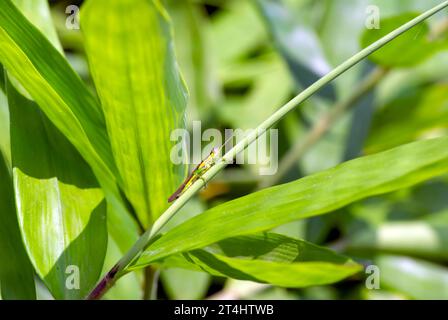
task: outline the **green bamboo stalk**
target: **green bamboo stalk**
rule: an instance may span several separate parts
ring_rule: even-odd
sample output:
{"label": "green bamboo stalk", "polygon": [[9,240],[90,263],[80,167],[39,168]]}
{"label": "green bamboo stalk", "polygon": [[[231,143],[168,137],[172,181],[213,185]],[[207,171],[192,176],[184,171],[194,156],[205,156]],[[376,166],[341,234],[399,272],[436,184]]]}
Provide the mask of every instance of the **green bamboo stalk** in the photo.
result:
{"label": "green bamboo stalk", "polygon": [[281,119],[288,113],[310,97],[327,84],[394,39],[410,29],[448,6],[448,0],[427,11],[383,37],[350,58],[337,67],[303,91],[279,109],[267,119],[258,126],[257,129],[240,141],[229,151],[223,156],[222,161],[220,161],[211,168],[203,175],[203,179],[199,179],[174,202],[158,219],[149,229],[145,231],[136,243],[104,277],[92,291],[86,299],[100,299],[104,294],[115,282],[119,277],[126,273],[125,268],[134,261],[143,250],[153,241],[155,236],[168,221],[209,181],[214,177],[230,163],[232,162],[236,155],[245,149],[248,145],[252,143],[261,135]]}

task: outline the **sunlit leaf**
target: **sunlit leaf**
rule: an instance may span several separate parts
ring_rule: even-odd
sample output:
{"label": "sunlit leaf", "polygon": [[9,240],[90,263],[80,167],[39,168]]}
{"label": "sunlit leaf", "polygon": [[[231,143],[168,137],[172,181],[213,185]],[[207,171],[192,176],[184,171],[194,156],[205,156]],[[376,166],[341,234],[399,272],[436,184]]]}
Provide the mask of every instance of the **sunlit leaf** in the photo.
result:
{"label": "sunlit leaf", "polygon": [[406,145],[378,154],[353,160],[332,168],[293,182],[262,190],[215,207],[171,230],[147,248],[138,261],[138,265],[144,265],[172,254],[200,248],[226,238],[267,230],[285,223],[327,213],[360,199],[400,189],[448,172],[448,138],[439,138]]}
{"label": "sunlit leaf", "polygon": [[8,81],[7,93],[11,116],[11,141],[14,187],[19,223],[26,249],[37,272],[54,296],[59,299],[78,299],[83,297],[96,282],[102,269],[107,240],[106,221],[106,205],[103,194],[90,169],[72,146],[45,117],[33,102],[23,97]]}
{"label": "sunlit leaf", "polygon": [[[433,55],[442,48],[448,45],[442,41],[436,41],[436,39],[431,39],[432,36],[428,23],[421,23],[420,25],[401,36],[394,41],[369,57],[374,62],[387,67],[407,67],[416,65]],[[381,20],[380,28],[366,29],[361,37],[361,44],[364,48],[380,38],[401,25],[415,18],[419,14],[410,13],[407,13],[397,16],[386,18]]]}
{"label": "sunlit leaf", "polygon": [[137,225],[128,213],[117,185],[121,180],[116,172],[112,154],[101,109],[95,98],[72,69],[62,55],[19,11],[10,0],[0,1],[0,61],[11,75],[20,83],[49,119],[74,146],[91,167],[103,189],[109,204],[115,208],[108,216],[109,224],[120,225],[119,233],[113,237],[133,241],[137,239]]}
{"label": "sunlit leaf", "polygon": [[81,13],[81,20],[86,42],[86,49],[92,75],[103,106],[113,152],[123,183],[124,191],[134,208],[143,226],[147,227],[161,214],[168,205],[167,199],[181,181],[186,166],[176,166],[170,158],[174,142],[169,141],[173,129],[183,129],[186,98],[186,92],[175,61],[169,20],[159,1],[115,0],[95,0],[86,2]]}
{"label": "sunlit leaf", "polygon": [[208,272],[216,276],[225,276],[237,279],[268,283],[285,287],[302,287],[312,285],[326,284],[338,281],[361,270],[361,266],[354,263],[349,259],[324,248],[312,244],[302,240],[298,240],[279,235],[266,233],[261,235],[237,237],[224,240],[205,249],[195,250],[169,258],[163,264],[170,266],[179,266]]}
{"label": "sunlit leaf", "polygon": [[[401,144],[428,137],[432,137],[444,135],[448,130],[448,124],[446,120],[448,116],[448,85],[444,84],[438,84],[429,87],[417,88],[412,91],[406,92],[389,103],[379,110],[375,115],[372,129],[367,141],[365,149],[366,153],[372,153],[384,150]],[[406,121],[403,121],[403,114],[405,114]]]}
{"label": "sunlit leaf", "polygon": [[36,299],[33,268],[28,258],[22,242],[15,208],[13,186],[11,174],[6,161],[0,151],[0,275],[1,295],[2,299]]}

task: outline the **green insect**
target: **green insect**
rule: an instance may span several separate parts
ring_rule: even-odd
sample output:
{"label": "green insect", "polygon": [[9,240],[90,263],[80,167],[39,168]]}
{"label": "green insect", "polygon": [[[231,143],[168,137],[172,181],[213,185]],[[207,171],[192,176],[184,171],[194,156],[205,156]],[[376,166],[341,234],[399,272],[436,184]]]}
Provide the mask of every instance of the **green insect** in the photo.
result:
{"label": "green insect", "polygon": [[197,165],[191,173],[174,193],[169,197],[168,202],[172,202],[178,198],[193,184],[198,180],[202,178],[203,174],[209,170],[212,166],[216,164],[217,157],[219,153],[221,148],[214,147],[208,156]]}

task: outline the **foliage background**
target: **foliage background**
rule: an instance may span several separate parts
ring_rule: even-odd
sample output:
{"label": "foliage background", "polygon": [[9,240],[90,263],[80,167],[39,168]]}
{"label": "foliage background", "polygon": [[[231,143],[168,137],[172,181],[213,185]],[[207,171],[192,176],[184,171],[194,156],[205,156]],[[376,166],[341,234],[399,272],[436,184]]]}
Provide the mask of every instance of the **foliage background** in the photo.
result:
{"label": "foliage background", "polygon": [[[174,50],[190,96],[186,110],[187,129],[195,119],[202,121],[202,128],[254,128],[280,106],[341,62],[389,31],[441,1],[333,0],[322,1],[300,0],[188,0],[165,0],[164,4],[171,18],[174,32]],[[440,174],[415,186],[353,202],[328,214],[291,222],[275,228],[273,232],[333,249],[365,265],[376,264],[381,270],[381,289],[369,291],[365,285],[365,272],[357,273],[336,284],[295,288],[228,279],[210,273],[170,267],[178,262],[166,262],[156,289],[145,282],[155,270],[147,269],[127,274],[105,296],[109,299],[139,299],[148,295],[148,290],[157,290],[158,299],[192,299],[215,298],[258,299],[448,299],[448,242],[448,178]],[[446,136],[448,125],[448,72],[447,13],[443,12],[400,38],[333,82],[279,123],[279,159],[286,158],[321,119],[339,105],[341,110],[331,120],[326,134],[312,142],[277,182],[289,182],[333,167],[345,161],[387,150],[414,141]],[[232,165],[216,178],[171,221],[165,231],[208,209],[248,194],[260,187],[273,184],[257,174],[258,167]],[[61,46],[69,63],[91,91],[96,92],[92,75],[106,71],[108,64],[101,65],[101,57],[89,67],[85,49],[94,50],[101,37],[101,16],[85,20],[98,31],[98,38],[89,39],[78,30],[67,30],[65,9],[68,4],[82,5],[83,1],[50,1],[52,17]],[[69,156],[56,160],[84,175],[63,177],[78,186],[89,185],[89,193],[81,203],[96,211],[95,219],[104,219],[106,205],[95,191],[99,189],[91,170],[77,154],[74,160]],[[28,123],[21,118],[23,109],[14,109],[11,100],[23,108],[22,97],[7,80],[4,84],[16,98],[0,104],[0,143],[6,163],[11,160],[9,141],[9,117],[28,128],[34,124],[32,110]],[[38,299],[73,298],[59,286],[48,288],[48,282],[61,283],[52,263],[44,268],[45,273],[34,273],[26,255],[14,257],[25,271],[20,276],[35,279]],[[107,244],[103,274],[117,261],[126,245],[113,239],[106,232],[89,229],[90,219],[83,227],[83,237],[96,246],[85,248],[74,246],[74,250],[100,251]],[[32,158],[37,162],[46,163],[45,143],[36,138],[14,153],[21,154],[16,163]],[[368,5],[377,5],[381,15],[381,30],[368,32],[365,25]],[[14,205],[10,186],[1,179],[3,212]],[[378,72],[382,72],[359,98],[352,99],[361,84]],[[386,175],[391,174],[386,162],[371,170]],[[38,130],[61,133],[46,120]],[[60,140],[56,147],[75,153],[70,143]],[[155,200],[162,197],[154,193],[150,202],[154,213],[160,211]],[[19,233],[0,229],[1,235],[11,239]],[[139,217],[143,228],[157,217]],[[36,166],[40,174],[51,177],[58,168],[45,171]],[[133,204],[145,201],[132,198],[138,191],[125,194]],[[91,283],[96,281],[102,270],[91,270]],[[158,151],[158,144],[152,143],[148,156]],[[98,96],[109,95],[100,89],[96,78]],[[115,79],[116,75],[112,72],[101,80]],[[9,174],[6,165],[1,168],[4,178]],[[10,264],[0,257],[3,270]],[[25,293],[21,297],[34,297],[32,292]],[[67,265],[57,256],[62,268]],[[142,40],[129,36],[130,42]],[[41,151],[29,150],[30,144]],[[16,139],[27,138],[12,134]],[[119,70],[119,61],[113,65]]]}

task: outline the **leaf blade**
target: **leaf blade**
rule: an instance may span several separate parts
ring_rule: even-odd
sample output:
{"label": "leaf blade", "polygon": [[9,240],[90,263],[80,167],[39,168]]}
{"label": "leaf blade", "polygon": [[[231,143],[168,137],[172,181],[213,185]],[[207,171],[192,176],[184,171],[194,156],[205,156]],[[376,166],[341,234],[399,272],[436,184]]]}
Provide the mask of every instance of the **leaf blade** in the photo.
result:
{"label": "leaf blade", "polygon": [[251,236],[241,236],[224,240],[204,249],[195,250],[168,258],[163,265],[177,266],[194,270],[202,270],[216,276],[224,276],[236,279],[267,283],[278,286],[295,288],[333,283],[356,273],[362,269],[361,265],[355,263],[346,257],[337,254],[327,249],[302,240],[295,239],[272,233],[265,233]]}
{"label": "leaf blade", "polygon": [[[106,215],[106,207],[102,191],[98,187],[90,169],[71,145],[52,125],[42,114],[34,102],[23,97],[8,80],[7,92],[11,115],[11,139],[14,188],[19,224],[26,250],[36,270],[55,298],[81,299],[95,283],[100,274],[107,244]],[[68,277],[67,273],[71,266],[76,266],[79,271],[79,285],[72,288],[67,285]]]}
{"label": "leaf blade", "polygon": [[447,172],[448,152],[448,138],[444,137],[409,144],[375,155],[353,160],[335,167],[290,183],[266,189],[215,207],[175,228],[156,241],[145,250],[138,261],[138,265],[144,265],[168,255],[203,247],[207,245],[229,237],[263,231],[294,220],[302,219],[332,211],[354,201],[370,196],[396,190]]}
{"label": "leaf blade", "polygon": [[[430,40],[431,35],[429,25],[425,22],[415,29],[401,36],[395,41],[377,52],[373,53],[369,58],[376,63],[388,67],[412,67],[424,61],[447,45],[440,42]],[[377,29],[367,29],[361,36],[361,46],[364,47],[377,40],[392,30],[413,18],[419,15],[415,13],[404,13],[396,16],[386,18],[381,21],[381,28]]]}
{"label": "leaf blade", "polygon": [[[168,207],[166,200],[180,182],[185,167],[174,165],[170,158],[171,148],[175,145],[167,139],[173,130],[184,127],[183,121],[186,101],[186,94],[172,51],[171,27],[165,12],[158,1],[87,1],[83,8],[81,19],[86,42],[86,51],[90,62],[91,70],[104,110],[114,155],[124,186],[124,191],[136,210],[139,219],[146,228]],[[102,15],[105,19],[97,20],[98,14]]]}
{"label": "leaf blade", "polygon": [[25,18],[10,0],[0,2],[0,60],[8,71],[25,89],[46,115],[76,148],[93,169],[94,173],[105,192],[109,205],[115,208],[108,216],[110,225],[120,225],[120,229],[115,228],[113,235],[123,246],[125,251],[138,238],[138,226],[129,214],[126,208],[118,187],[120,179],[116,171],[105,127],[104,120],[99,104],[61,54],[38,29]]}
{"label": "leaf blade", "polygon": [[14,202],[13,183],[10,175],[10,171],[7,166],[6,161],[3,157],[2,152],[0,152],[0,177],[2,177],[0,184],[0,266],[0,273],[1,295],[3,299],[28,299],[32,300],[36,299],[36,294],[34,280],[34,273],[33,268],[27,256],[21,237]]}

